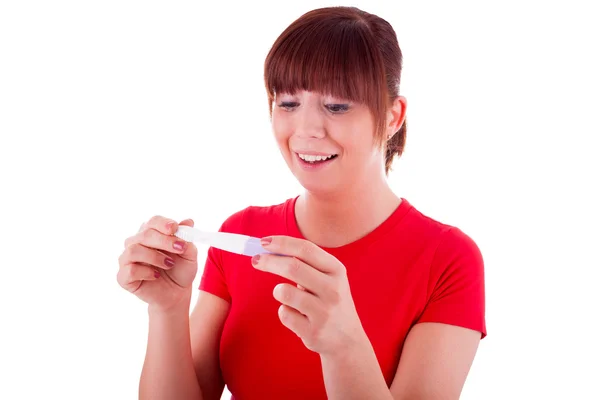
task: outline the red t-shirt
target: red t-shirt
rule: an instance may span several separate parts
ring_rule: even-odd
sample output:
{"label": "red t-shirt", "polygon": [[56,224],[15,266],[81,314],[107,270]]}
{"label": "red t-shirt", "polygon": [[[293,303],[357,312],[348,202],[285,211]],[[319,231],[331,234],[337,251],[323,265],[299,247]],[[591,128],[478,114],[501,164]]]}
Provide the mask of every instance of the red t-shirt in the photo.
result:
{"label": "red t-shirt", "polygon": [[[438,322],[461,326],[482,332],[482,338],[486,336],[483,258],[475,242],[458,228],[438,222],[422,214],[403,198],[400,206],[380,225],[365,237],[342,247],[325,249],[345,265],[355,305],[365,331],[371,341],[388,387],[392,383],[405,339],[412,326],[420,322]],[[278,317],[279,302],[273,298],[273,289],[277,284],[290,281],[277,275],[255,269],[248,257],[210,248],[199,288],[231,302],[230,312],[225,323],[220,344],[220,364],[224,380],[234,398],[246,400],[285,399],[326,399],[319,354],[305,348],[302,340],[282,324]],[[266,207],[251,206],[232,215],[223,224],[220,230],[258,237],[281,235],[303,238],[296,223],[294,208],[296,197],[277,205]]]}

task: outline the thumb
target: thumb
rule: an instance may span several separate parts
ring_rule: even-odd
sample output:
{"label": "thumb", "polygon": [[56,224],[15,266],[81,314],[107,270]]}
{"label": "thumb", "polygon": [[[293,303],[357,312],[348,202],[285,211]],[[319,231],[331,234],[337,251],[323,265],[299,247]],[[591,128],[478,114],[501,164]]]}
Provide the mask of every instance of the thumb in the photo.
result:
{"label": "thumb", "polygon": [[179,225],[183,225],[193,227],[194,225],[194,221],[191,219],[185,219],[179,223]]}
{"label": "thumb", "polygon": [[[192,261],[196,261],[198,252],[196,247],[193,243],[189,243],[186,249],[180,256],[185,259]],[[194,226],[194,221],[191,219],[185,219],[178,224],[180,225],[192,227]]]}

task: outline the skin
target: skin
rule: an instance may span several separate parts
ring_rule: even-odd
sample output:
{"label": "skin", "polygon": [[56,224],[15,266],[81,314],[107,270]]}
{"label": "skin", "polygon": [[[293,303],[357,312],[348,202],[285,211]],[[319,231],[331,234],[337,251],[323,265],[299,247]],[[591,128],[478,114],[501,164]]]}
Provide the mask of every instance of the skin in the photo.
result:
{"label": "skin", "polygon": [[[277,95],[272,117],[273,132],[282,154],[291,171],[307,191],[296,202],[296,218],[306,240],[282,236],[265,237],[264,247],[280,255],[267,254],[252,259],[254,268],[290,279],[297,285],[281,284],[274,287],[273,296],[282,304],[278,312],[281,323],[300,337],[307,348],[320,354],[327,395],[331,399],[458,399],[476,353],[481,336],[479,332],[445,324],[429,323],[418,324],[409,332],[395,378],[390,388],[386,385],[369,340],[362,328],[352,299],[344,265],[318,246],[337,247],[362,237],[384,221],[401,202],[387,184],[382,149],[373,146],[372,116],[366,106],[312,92]],[[167,218],[153,217],[138,233],[127,240],[120,261],[118,280],[121,285],[148,303],[150,324],[147,353],[140,381],[140,398],[219,399],[224,386],[220,373],[218,357],[218,340],[229,309],[229,302],[201,291],[197,303],[188,319],[192,283],[197,270],[197,252],[191,243],[182,250],[173,249],[177,224]],[[305,171],[301,167],[295,152],[333,154],[339,155],[328,167],[318,171]],[[406,110],[406,99],[397,97],[388,111],[386,136],[397,131],[403,123]],[[165,268],[164,259],[168,256],[174,260],[174,266]],[[161,276],[156,278],[153,271],[161,271]],[[181,224],[193,225],[188,219]]]}
{"label": "skin", "polygon": [[[389,187],[386,180],[382,149],[376,148],[373,143],[373,119],[367,106],[306,91],[293,94],[276,95],[272,117],[272,129],[283,158],[294,175],[307,191],[297,200],[296,213],[299,226],[305,237],[314,243],[327,247],[336,247],[355,240],[371,231],[388,217],[399,204],[400,200]],[[325,170],[317,172],[301,170],[298,153],[315,152],[339,155]],[[406,100],[400,96],[394,103],[388,117],[388,134],[398,131],[404,119]]]}

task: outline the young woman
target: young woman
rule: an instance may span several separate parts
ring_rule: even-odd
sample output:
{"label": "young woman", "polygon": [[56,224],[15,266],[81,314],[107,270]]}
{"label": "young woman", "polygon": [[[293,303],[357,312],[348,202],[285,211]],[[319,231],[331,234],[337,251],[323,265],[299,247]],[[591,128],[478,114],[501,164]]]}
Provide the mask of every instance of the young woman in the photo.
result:
{"label": "young woman", "polygon": [[[147,352],[140,382],[140,399],[220,399],[225,383],[235,399],[458,399],[481,339],[486,335],[484,304],[484,275],[482,255],[474,241],[459,229],[423,215],[405,199],[394,194],[386,180],[393,158],[402,153],[406,135],[406,99],[399,95],[402,56],[394,30],[385,20],[356,8],[338,7],[312,10],[291,24],[275,42],[265,62],[265,81],[273,132],[285,161],[306,192],[271,207],[250,206],[229,216],[220,230],[264,238],[263,247],[277,254],[250,258],[210,248],[202,276],[197,304],[190,315],[190,301],[197,269],[197,248],[174,237],[178,222],[159,216],[151,218],[135,235],[127,239],[119,263],[118,283],[149,304],[149,332]],[[194,225],[190,219],[180,225]]]}

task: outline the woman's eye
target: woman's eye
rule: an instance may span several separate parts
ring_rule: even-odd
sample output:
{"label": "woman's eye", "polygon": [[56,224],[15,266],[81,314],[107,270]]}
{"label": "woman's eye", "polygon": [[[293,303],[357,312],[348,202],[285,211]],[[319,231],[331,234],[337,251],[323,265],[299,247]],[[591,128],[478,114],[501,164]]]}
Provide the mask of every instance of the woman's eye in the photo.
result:
{"label": "woman's eye", "polygon": [[297,106],[297,103],[291,102],[283,102],[278,106],[280,107],[287,110],[288,108],[292,108]]}
{"label": "woman's eye", "polygon": [[[335,113],[342,113],[348,111],[349,107],[347,104],[330,104],[332,105],[327,105],[326,107],[330,112]],[[285,109],[283,110],[290,111],[294,108],[298,106],[298,102],[280,102],[279,107]]]}
{"label": "woman's eye", "polygon": [[348,111],[348,105],[344,104],[334,104],[328,106],[329,110],[335,113],[339,113]]}

